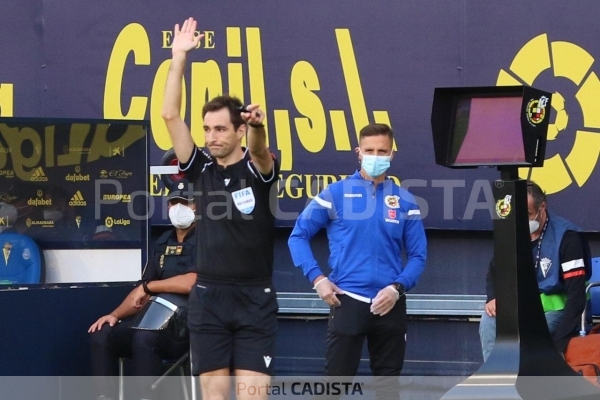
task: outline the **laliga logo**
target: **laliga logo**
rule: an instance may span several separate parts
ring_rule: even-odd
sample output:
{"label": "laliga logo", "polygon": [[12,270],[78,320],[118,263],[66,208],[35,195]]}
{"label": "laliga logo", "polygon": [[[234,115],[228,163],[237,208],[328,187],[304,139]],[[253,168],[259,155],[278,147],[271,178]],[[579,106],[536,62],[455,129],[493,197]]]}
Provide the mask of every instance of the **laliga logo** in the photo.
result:
{"label": "laliga logo", "polygon": [[[552,107],[556,113],[555,120],[548,125],[548,144],[562,134],[574,137],[572,148],[568,151],[555,154],[544,161],[544,167],[531,169],[531,177],[529,168],[521,168],[519,172],[520,178],[533,180],[545,189],[547,194],[557,193],[569,187],[574,181],[580,188],[586,183],[595,169],[600,151],[600,114],[597,110],[600,106],[600,80],[592,69],[595,59],[584,49],[573,43],[562,41],[549,42],[547,34],[542,34],[528,41],[518,52],[512,61],[508,70],[500,69],[497,79],[496,86],[519,85],[534,86],[536,79],[544,72],[549,70],[556,78],[565,78],[574,84],[577,90],[574,99],[567,101],[561,93],[555,91],[552,96]],[[527,121],[532,125],[539,124],[546,116],[545,103],[540,99],[529,101],[526,112]],[[569,121],[569,109],[579,106],[582,117],[581,121]]]}
{"label": "laliga logo", "polygon": [[131,221],[127,219],[119,218],[120,219],[115,219],[110,216],[107,216],[105,220],[105,226],[109,228],[111,228],[115,225],[119,225],[126,226],[130,225]]}

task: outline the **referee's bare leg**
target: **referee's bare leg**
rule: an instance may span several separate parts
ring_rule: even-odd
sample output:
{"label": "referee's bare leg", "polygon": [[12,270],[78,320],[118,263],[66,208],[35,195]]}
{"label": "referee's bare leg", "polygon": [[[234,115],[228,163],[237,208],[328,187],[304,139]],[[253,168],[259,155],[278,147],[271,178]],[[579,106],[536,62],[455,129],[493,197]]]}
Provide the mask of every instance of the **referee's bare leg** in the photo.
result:
{"label": "referee's bare leg", "polygon": [[[270,375],[248,370],[235,370],[235,397],[239,400],[267,400],[269,386],[271,379]],[[231,383],[230,369],[226,368],[203,373],[200,376],[201,395],[203,400],[229,400]]]}
{"label": "referee's bare leg", "polygon": [[230,369],[227,368],[220,369],[211,371],[200,374],[200,383],[201,395],[203,400],[228,400],[230,395]]}
{"label": "referee's bare leg", "polygon": [[254,371],[238,369],[235,373],[236,378],[235,385],[236,396],[238,400],[267,400],[269,392],[269,385],[271,381],[271,377],[270,375]]}

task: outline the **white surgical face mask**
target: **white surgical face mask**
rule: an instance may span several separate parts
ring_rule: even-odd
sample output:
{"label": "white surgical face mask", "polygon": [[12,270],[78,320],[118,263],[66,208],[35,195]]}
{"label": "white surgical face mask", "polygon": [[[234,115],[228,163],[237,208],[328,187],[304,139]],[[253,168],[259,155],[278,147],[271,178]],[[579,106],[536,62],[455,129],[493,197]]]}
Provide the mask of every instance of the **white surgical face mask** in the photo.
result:
{"label": "white surgical face mask", "polygon": [[375,178],[381,175],[387,171],[390,166],[391,156],[366,155],[361,153],[362,157],[361,167],[371,178]]}
{"label": "white surgical face mask", "polygon": [[538,230],[540,225],[539,221],[537,221],[537,218],[539,214],[539,209],[538,212],[534,218],[533,220],[529,220],[529,226],[530,234],[532,234]]}
{"label": "white surgical face mask", "polygon": [[185,229],[189,227],[193,223],[195,219],[195,213],[191,208],[180,203],[178,203],[169,208],[169,217],[171,222],[174,227],[181,229]]}

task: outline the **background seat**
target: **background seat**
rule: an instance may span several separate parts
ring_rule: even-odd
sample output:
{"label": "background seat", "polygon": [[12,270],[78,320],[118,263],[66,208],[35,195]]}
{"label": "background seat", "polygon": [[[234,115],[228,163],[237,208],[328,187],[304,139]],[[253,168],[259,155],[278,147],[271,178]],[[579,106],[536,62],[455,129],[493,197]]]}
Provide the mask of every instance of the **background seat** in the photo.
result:
{"label": "background seat", "polygon": [[584,336],[588,333],[592,326],[594,317],[600,317],[600,257],[592,258],[592,275],[586,287],[586,293],[588,296],[588,300],[586,303],[586,307],[582,315],[581,324],[580,336]]}
{"label": "background seat", "polygon": [[42,252],[34,240],[26,235],[10,232],[4,232],[0,234],[0,246],[3,252],[0,256],[0,284],[36,284],[43,283],[45,276],[44,257]]}

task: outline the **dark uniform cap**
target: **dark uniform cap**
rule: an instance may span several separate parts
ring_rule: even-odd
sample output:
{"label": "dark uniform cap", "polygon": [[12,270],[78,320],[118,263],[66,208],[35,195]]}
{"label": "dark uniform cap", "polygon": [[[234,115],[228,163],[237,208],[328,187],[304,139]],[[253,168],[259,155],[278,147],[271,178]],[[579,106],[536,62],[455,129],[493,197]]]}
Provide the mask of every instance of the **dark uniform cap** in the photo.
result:
{"label": "dark uniform cap", "polygon": [[182,179],[174,181],[171,185],[169,189],[168,200],[177,199],[181,199],[187,201],[193,201],[193,194],[192,185],[186,178],[182,178]]}

